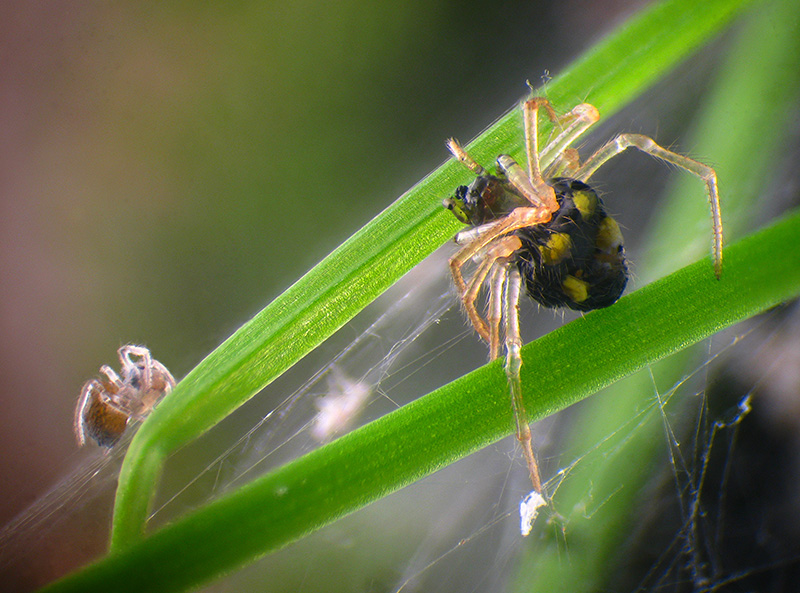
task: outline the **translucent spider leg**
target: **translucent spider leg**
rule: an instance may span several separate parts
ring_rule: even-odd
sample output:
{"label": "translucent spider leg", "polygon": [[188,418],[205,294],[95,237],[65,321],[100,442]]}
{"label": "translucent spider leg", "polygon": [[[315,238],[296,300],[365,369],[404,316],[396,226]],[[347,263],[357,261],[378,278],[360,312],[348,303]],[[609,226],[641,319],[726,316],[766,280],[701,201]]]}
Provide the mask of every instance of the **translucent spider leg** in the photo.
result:
{"label": "translucent spider leg", "polygon": [[[145,391],[151,387],[153,380],[152,376],[153,364],[152,356],[147,348],[133,345],[128,345],[121,347],[118,351],[118,355],[122,365],[123,372],[142,373],[141,386]],[[141,359],[139,365],[131,359],[132,355]]]}
{"label": "translucent spider leg", "polygon": [[714,169],[692,159],[663,148],[657,144],[649,137],[637,134],[621,134],[607,143],[587,159],[577,171],[575,176],[578,180],[586,182],[599,167],[628,148],[633,147],[654,157],[682,168],[698,177],[706,183],[708,198],[711,210],[714,240],[713,245],[714,271],[719,280],[722,269],[722,250],[723,234],[719,200],[717,177]]}
{"label": "translucent spider leg", "polygon": [[[493,294],[490,289],[490,300],[489,305],[490,317],[488,322],[481,317],[474,304],[489,273],[495,268],[497,263],[508,258],[522,246],[520,240],[514,236],[505,236],[494,240],[486,246],[486,251],[478,268],[462,293],[462,302],[470,320],[475,328],[484,340],[490,344],[490,349],[496,353],[499,349],[499,335],[496,328],[493,333],[488,324],[499,324],[499,321],[493,321],[492,316],[498,314],[493,310],[500,305],[495,305],[492,301]],[[496,281],[494,273],[489,287],[494,285]]]}
{"label": "translucent spider leg", "polygon": [[534,206],[541,205],[551,212],[557,210],[557,203],[554,190],[545,181],[541,172],[538,147],[538,110],[541,105],[552,118],[557,116],[546,99],[534,98],[526,101],[523,108],[528,169],[527,176],[522,168],[507,155],[500,155],[497,160],[499,166],[505,173],[509,180]]}
{"label": "translucent spider leg", "polygon": [[519,319],[519,302],[521,278],[516,266],[510,266],[506,263],[507,268],[504,303],[506,355],[505,369],[511,395],[515,419],[517,438],[521,444],[528,468],[533,488],[537,494],[542,494],[542,487],[538,464],[532,449],[532,440],[528,417],[524,404],[520,373],[522,363],[521,354],[522,341],[520,336]]}
{"label": "translucent spider leg", "polygon": [[536,97],[525,102],[523,111],[526,142],[526,152],[527,156],[529,177],[533,180],[541,180],[542,176],[540,164],[540,157],[538,147],[538,110],[540,106],[545,109],[551,121],[555,123],[558,117],[547,99]]}
{"label": "translucent spider leg", "polygon": [[450,138],[446,144],[450,152],[455,156],[458,161],[467,167],[477,175],[484,175],[486,172],[484,168],[465,152],[458,142],[454,138]]}
{"label": "translucent spider leg", "polygon": [[503,316],[504,290],[508,265],[508,257],[495,261],[489,281],[489,296],[487,320],[489,324],[489,329],[490,361],[499,357],[500,335],[500,325]]}
{"label": "translucent spider leg", "polygon": [[86,432],[83,425],[83,416],[85,412],[91,404],[94,399],[98,397],[103,388],[97,381],[93,380],[88,382],[84,385],[76,408],[74,414],[74,430],[78,446],[83,446],[86,441]]}
{"label": "translucent spider leg", "polygon": [[468,230],[457,235],[457,243],[466,243],[463,248],[450,258],[449,265],[459,295],[465,295],[466,285],[461,270],[465,264],[490,243],[497,238],[512,232],[518,229],[536,225],[549,220],[551,216],[551,212],[537,208],[529,208],[521,207],[516,209],[511,213],[503,218],[477,228]]}
{"label": "translucent spider leg", "polygon": [[102,386],[108,393],[116,393],[122,390],[124,387],[123,381],[115,371],[109,365],[102,365],[99,371],[102,377],[100,380]]}
{"label": "translucent spider leg", "polygon": [[[567,114],[561,118],[557,117],[548,100],[536,97],[526,102],[524,111],[525,115],[526,139],[530,159],[530,153],[536,153],[536,147],[538,143],[538,134],[537,111],[538,107],[544,107],[550,120],[554,123],[563,127],[555,138],[551,138],[538,154],[536,166],[540,168],[539,175],[551,176],[551,165],[565,152],[567,148],[591,126],[599,120],[599,113],[593,105],[586,103],[581,104],[575,107]],[[531,177],[535,174],[531,165]]]}
{"label": "translucent spider leg", "polygon": [[550,179],[557,177],[565,177],[574,178],[574,172],[580,167],[580,157],[577,149],[567,148],[560,153],[556,155],[552,162],[546,167],[545,172],[546,177]]}
{"label": "translucent spider leg", "polygon": [[473,326],[482,338],[487,342],[491,342],[491,334],[488,326],[485,320],[479,314],[474,304],[477,299],[484,281],[495,264],[495,260],[486,256],[470,280],[465,291],[462,294],[462,301],[468,317]]}

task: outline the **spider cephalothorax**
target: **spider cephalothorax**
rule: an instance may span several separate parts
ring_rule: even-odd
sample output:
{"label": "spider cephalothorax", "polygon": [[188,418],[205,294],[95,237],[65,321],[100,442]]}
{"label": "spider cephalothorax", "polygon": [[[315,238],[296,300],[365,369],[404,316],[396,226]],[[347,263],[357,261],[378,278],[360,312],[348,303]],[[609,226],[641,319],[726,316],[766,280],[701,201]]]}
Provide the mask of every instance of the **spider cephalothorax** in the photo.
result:
{"label": "spider cephalothorax", "polygon": [[[458,186],[454,196],[444,200],[444,206],[469,227],[455,237],[461,248],[450,260],[450,270],[465,309],[476,331],[490,344],[490,359],[497,359],[503,335],[507,351],[506,368],[519,436],[536,493],[542,492],[538,469],[530,442],[530,432],[523,402],[519,370],[521,366],[518,303],[522,281],[530,297],[545,307],[565,307],[583,312],[610,306],[618,300],[626,286],[628,275],[620,227],[606,211],[596,192],[586,183],[598,167],[631,146],[696,175],[705,182],[712,213],[714,270],[718,278],[721,272],[722,232],[716,174],[710,167],[657,145],[651,138],[636,134],[619,134],[581,164],[577,151],[569,146],[600,118],[596,108],[584,102],[562,117],[558,117],[546,99],[534,97],[523,104],[528,166],[527,172],[508,155],[497,157],[497,171],[491,175],[452,138],[447,145],[455,157],[478,176],[469,186]],[[541,107],[556,126],[548,143],[538,151],[538,112]],[[487,314],[480,314],[475,304],[485,285],[487,294]],[[466,281],[462,269],[471,260],[478,266]]]}

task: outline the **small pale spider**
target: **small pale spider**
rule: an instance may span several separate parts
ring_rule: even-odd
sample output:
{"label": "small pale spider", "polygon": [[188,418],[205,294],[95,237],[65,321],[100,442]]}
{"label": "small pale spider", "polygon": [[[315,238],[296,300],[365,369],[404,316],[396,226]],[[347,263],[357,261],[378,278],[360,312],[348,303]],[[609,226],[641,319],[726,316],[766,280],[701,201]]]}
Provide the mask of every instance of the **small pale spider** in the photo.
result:
{"label": "small pale spider", "polygon": [[[523,403],[520,368],[519,294],[523,280],[530,297],[545,307],[564,307],[584,311],[610,306],[618,300],[627,284],[628,273],[619,225],[606,212],[596,192],[586,183],[597,169],[630,146],[688,171],[705,182],[712,215],[714,272],[719,279],[722,262],[722,230],[716,173],[712,168],[657,145],[651,138],[637,134],[621,134],[607,143],[582,163],[572,144],[600,117],[595,106],[581,103],[563,117],[558,117],[547,99],[535,97],[522,104],[528,166],[527,172],[507,154],[497,156],[497,170],[493,175],[472,159],[454,139],[448,140],[448,148],[456,158],[478,176],[469,186],[461,186],[443,204],[461,221],[471,226],[454,238],[462,248],[448,261],[454,282],[472,326],[489,345],[491,361],[498,357],[503,333],[507,355],[505,364],[515,417],[517,438],[521,442],[535,493],[543,492],[538,467],[532,448],[529,421]],[[538,110],[543,109],[555,127],[550,139],[540,152],[538,146]],[[475,305],[485,284],[488,293],[487,313],[483,317]],[[478,264],[472,276],[465,281],[462,269],[470,260]]]}
{"label": "small pale spider", "polygon": [[78,443],[81,447],[90,436],[102,447],[111,447],[119,440],[126,428],[130,418],[143,420],[160,399],[175,387],[175,380],[163,364],[152,358],[149,350],[143,346],[127,345],[117,350],[121,365],[120,376],[109,365],[103,365],[100,369],[101,378],[90,380],[84,384],[75,412],[74,427]]}

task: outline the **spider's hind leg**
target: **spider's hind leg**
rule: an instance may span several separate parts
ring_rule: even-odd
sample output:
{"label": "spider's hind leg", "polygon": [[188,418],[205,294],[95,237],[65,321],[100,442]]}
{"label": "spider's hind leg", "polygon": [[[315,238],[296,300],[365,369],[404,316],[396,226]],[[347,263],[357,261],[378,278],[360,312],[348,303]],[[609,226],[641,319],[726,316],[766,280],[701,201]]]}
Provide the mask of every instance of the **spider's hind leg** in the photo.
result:
{"label": "spider's hind leg", "polygon": [[630,147],[635,148],[665,162],[673,164],[693,174],[705,182],[712,216],[714,272],[718,279],[721,275],[722,263],[722,249],[723,235],[719,199],[717,177],[714,169],[690,158],[664,148],[647,136],[636,134],[626,133],[618,136],[607,143],[588,158],[576,172],[575,178],[581,181],[586,182],[594,172],[609,160]]}

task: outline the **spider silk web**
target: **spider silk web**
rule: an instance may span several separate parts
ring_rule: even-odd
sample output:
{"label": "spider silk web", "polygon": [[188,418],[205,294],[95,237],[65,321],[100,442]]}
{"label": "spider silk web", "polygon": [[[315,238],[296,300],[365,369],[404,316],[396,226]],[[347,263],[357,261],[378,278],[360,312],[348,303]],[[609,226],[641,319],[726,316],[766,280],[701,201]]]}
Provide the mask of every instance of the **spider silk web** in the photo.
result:
{"label": "spider silk web", "polygon": [[[519,534],[519,503],[530,488],[524,461],[514,437],[505,439],[207,587],[206,591],[519,591],[543,590],[678,591],[784,591],[799,582],[800,552],[796,439],[800,403],[796,403],[800,374],[800,307],[790,304],[714,336],[670,363],[678,372],[655,365],[629,381],[638,395],[635,405],[602,425],[596,411],[615,406],[617,385],[533,427],[535,446],[555,508],[544,510],[526,539]],[[483,363],[486,348],[466,325],[442,270],[447,253],[438,253],[341,331],[311,359],[300,364],[215,429],[169,460],[150,522],[151,530],[350,430],[388,412]],[[65,545],[91,516],[98,532],[108,528],[114,479],[124,449],[119,447],[84,464],[0,533],[4,571],[35,570],[43,549]],[[564,322],[564,315],[524,305],[523,326],[535,337]],[[643,465],[629,460],[630,450],[653,448]],[[609,533],[604,523],[621,514],[625,521]]]}

